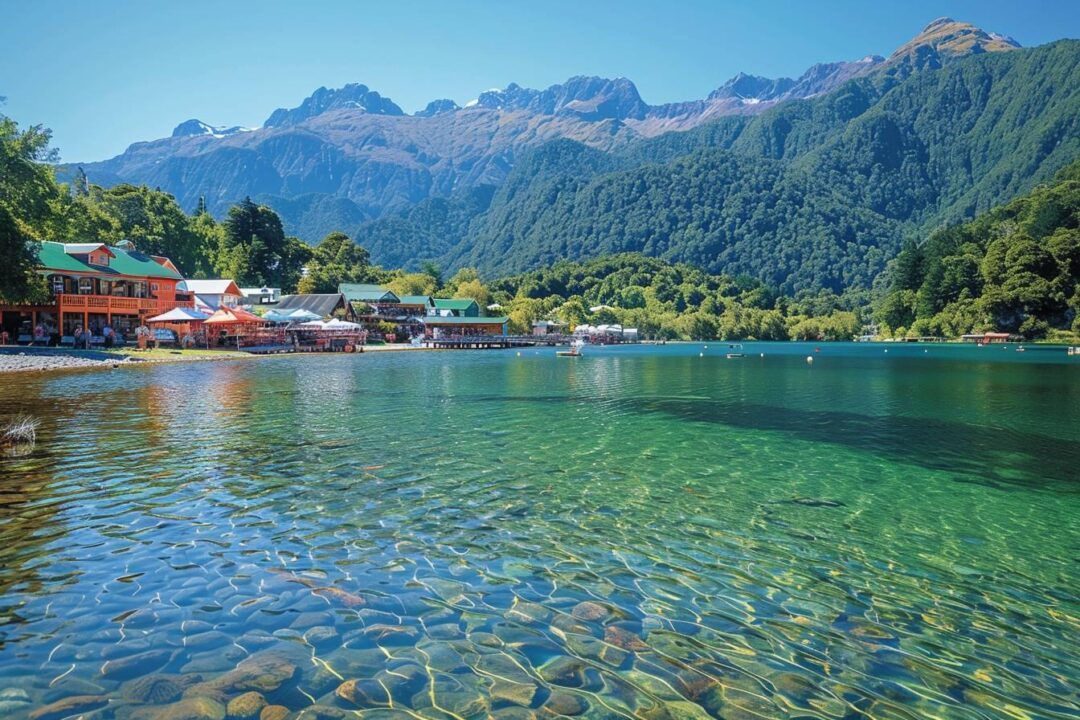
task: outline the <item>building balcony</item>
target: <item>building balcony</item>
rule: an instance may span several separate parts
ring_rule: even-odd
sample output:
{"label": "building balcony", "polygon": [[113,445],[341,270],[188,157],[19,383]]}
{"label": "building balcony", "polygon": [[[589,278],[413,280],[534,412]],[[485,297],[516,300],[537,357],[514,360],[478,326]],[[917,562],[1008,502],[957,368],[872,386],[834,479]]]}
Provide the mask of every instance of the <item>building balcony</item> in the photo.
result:
{"label": "building balcony", "polygon": [[72,312],[138,314],[142,315],[164,313],[176,307],[194,307],[194,301],[184,299],[168,300],[153,298],[142,298],[81,294],[57,294],[56,299],[60,312]]}

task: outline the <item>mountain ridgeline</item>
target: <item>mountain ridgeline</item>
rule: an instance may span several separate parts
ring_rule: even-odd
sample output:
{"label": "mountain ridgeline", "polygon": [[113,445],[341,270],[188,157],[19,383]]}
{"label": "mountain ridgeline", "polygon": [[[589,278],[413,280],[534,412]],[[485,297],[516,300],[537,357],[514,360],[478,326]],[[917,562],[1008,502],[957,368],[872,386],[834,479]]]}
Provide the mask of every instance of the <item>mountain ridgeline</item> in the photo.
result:
{"label": "mountain ridgeline", "polygon": [[569,140],[540,147],[519,161],[486,210],[458,228],[457,244],[440,256],[441,247],[411,244],[422,224],[423,204],[361,227],[358,238],[362,244],[384,235],[387,222],[395,224],[396,247],[378,250],[380,260],[434,259],[450,266],[470,265],[492,275],[542,266],[566,257],[581,258],[628,250],[695,264],[712,272],[747,273],[788,292],[818,288],[868,287],[897,252],[904,238],[974,215],[1029,189],[1080,155],[1080,43],[1065,41],[1031,50],[969,58],[932,72],[917,73],[895,84],[880,76],[857,79],[823,97],[785,104],[754,118],[728,117],[688,132],[666,135],[608,154]]}
{"label": "mountain ridgeline", "polygon": [[171,138],[133,145],[116,159],[81,165],[95,184],[132,182],[161,187],[190,210],[203,199],[215,215],[248,195],[280,212],[286,230],[312,242],[333,230],[348,230],[383,265],[415,268],[428,261],[449,268],[473,266],[490,276],[611,253],[635,252],[699,266],[712,273],[747,274],[784,292],[871,287],[907,238],[968,217],[1026,192],[1080,155],[1080,43],[1071,40],[1023,50],[1012,39],[945,18],[933,22],[890,56],[816,65],[798,78],[769,79],[740,74],[700,100],[649,106],[629,80],[579,77],[541,91],[514,85],[485,92],[463,107],[443,98],[412,115],[362,84],[319,90],[296,108],[276,110],[259,129],[215,127],[196,120],[185,121]]}

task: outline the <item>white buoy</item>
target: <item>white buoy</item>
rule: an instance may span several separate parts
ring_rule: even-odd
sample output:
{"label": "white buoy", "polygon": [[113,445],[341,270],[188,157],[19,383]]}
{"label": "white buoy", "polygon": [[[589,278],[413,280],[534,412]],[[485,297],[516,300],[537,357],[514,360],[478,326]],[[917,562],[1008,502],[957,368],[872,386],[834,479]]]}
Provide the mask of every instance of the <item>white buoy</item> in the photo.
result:
{"label": "white buoy", "polygon": [[699,353],[699,357],[704,357],[704,353]]}
{"label": "white buoy", "polygon": [[760,355],[761,358],[764,358],[766,354],[762,353]]}
{"label": "white buoy", "polygon": [[521,353],[519,350],[517,353],[517,357],[521,357]]}
{"label": "white buoy", "polygon": [[888,349],[887,348],[883,351],[886,353],[888,353]]}
{"label": "white buoy", "polygon": [[812,365],[814,361],[813,357],[811,356],[806,356],[806,361],[808,365]]}

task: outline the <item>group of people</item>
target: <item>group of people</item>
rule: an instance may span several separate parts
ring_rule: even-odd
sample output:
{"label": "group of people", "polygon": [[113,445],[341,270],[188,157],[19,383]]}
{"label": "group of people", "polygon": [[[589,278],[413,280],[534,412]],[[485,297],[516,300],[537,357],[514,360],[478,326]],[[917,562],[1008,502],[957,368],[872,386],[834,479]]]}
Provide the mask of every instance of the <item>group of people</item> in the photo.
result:
{"label": "group of people", "polygon": [[[123,338],[111,325],[107,323],[100,328],[100,333],[94,331],[98,328],[92,325],[84,330],[81,324],[76,325],[73,333],[74,347],[79,348],[90,348],[92,343],[92,339],[96,334],[102,338],[102,343],[105,348],[111,348],[123,343]],[[35,328],[35,340],[37,336],[37,331]]]}

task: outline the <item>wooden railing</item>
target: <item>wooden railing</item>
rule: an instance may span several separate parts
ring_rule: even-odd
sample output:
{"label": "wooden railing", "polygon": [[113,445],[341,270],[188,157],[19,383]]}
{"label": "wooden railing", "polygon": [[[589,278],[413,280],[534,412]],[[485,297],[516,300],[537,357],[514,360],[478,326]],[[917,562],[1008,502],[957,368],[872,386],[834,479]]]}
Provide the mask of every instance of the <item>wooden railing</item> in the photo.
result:
{"label": "wooden railing", "polygon": [[153,298],[138,298],[97,295],[57,294],[57,301],[62,311],[72,309],[84,309],[88,312],[137,312],[143,314],[152,313],[156,314],[166,312],[176,307],[193,307],[193,301],[169,300],[160,300]]}

